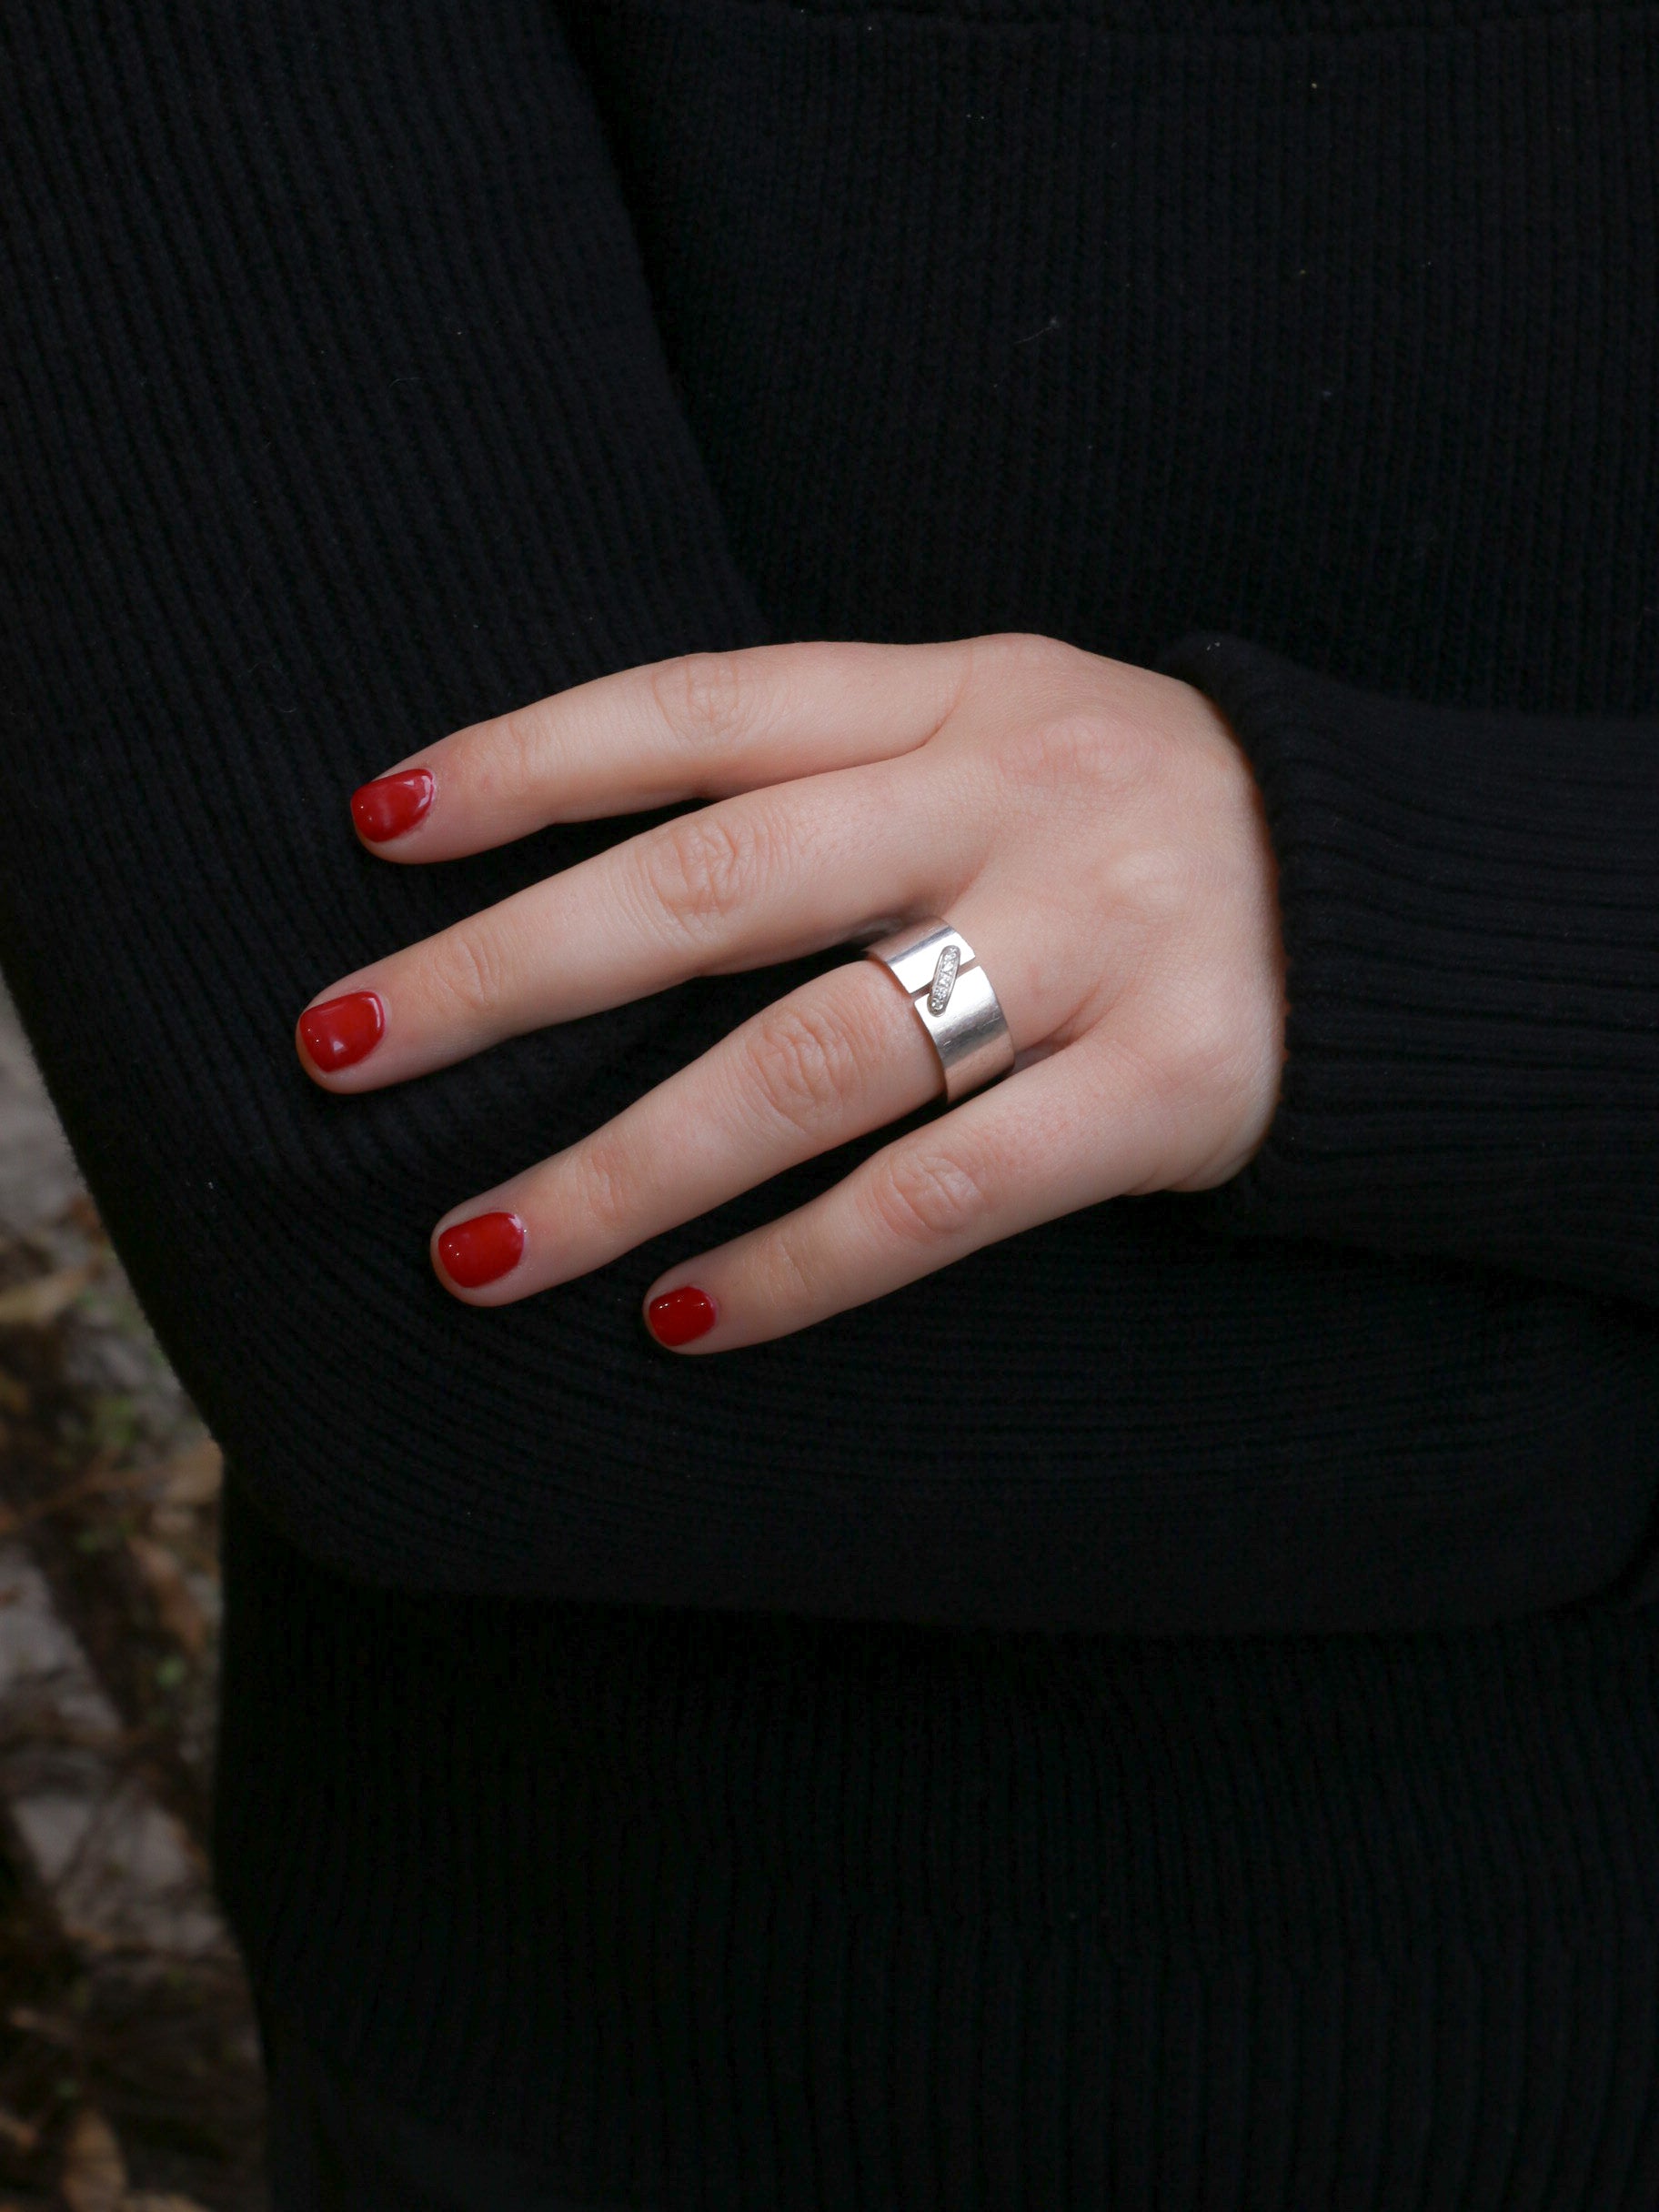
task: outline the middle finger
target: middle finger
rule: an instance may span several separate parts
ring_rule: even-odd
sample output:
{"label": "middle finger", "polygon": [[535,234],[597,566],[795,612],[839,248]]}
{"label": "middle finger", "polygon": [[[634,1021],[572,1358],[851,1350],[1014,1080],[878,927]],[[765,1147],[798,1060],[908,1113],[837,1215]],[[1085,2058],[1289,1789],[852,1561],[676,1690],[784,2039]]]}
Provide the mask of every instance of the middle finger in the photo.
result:
{"label": "middle finger", "polygon": [[689,978],[798,958],[950,893],[970,873],[964,812],[951,809],[917,836],[928,778],[918,763],[901,761],[834,771],[729,799],[641,833],[333,984],[299,1018],[297,1039],[302,1062],[313,1078],[344,1092],[376,1088],[452,1063],[507,1037],[625,1003]]}

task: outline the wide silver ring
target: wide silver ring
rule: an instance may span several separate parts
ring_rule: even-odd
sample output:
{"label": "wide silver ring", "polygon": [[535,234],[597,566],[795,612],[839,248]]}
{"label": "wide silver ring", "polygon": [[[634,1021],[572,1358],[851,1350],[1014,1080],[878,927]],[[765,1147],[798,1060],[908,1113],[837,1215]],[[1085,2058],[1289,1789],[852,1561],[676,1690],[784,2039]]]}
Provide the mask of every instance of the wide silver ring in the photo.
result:
{"label": "wide silver ring", "polygon": [[941,1062],[947,1100],[953,1102],[1007,1073],[1014,1065],[1015,1052],[1009,1029],[993,988],[967,940],[942,919],[931,916],[882,938],[866,948],[866,956],[887,968],[906,992]]}

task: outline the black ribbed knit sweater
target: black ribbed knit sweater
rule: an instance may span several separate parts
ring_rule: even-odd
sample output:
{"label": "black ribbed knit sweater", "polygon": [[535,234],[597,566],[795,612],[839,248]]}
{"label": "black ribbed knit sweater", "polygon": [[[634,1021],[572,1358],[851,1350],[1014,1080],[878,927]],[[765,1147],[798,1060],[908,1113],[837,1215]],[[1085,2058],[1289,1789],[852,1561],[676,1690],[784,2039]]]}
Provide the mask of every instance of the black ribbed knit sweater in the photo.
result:
{"label": "black ribbed knit sweater", "polygon": [[[669,0],[10,1],[0,19],[0,953],[85,1169],[161,1336],[233,1460],[219,1875],[257,1980],[336,2054],[447,2126],[519,2147],[588,2192],[679,2208],[1652,2207],[1659,2185],[1659,8],[1534,0]],[[706,1362],[665,1360],[637,1322],[654,1272],[822,1187],[855,1146],[578,1282],[500,1312],[458,1308],[430,1278],[426,1233],[448,1204],[583,1133],[819,962],[700,982],[360,1100],[321,1095],[293,1062],[295,1013],[327,980],[638,826],[583,824],[441,870],[382,867],[350,835],[348,789],[445,729],[621,665],[770,637],[934,638],[1025,628],[1188,678],[1228,714],[1262,780],[1280,867],[1292,1008],[1284,1093],[1264,1151],[1223,1191],[1092,1208],[789,1341]]]}

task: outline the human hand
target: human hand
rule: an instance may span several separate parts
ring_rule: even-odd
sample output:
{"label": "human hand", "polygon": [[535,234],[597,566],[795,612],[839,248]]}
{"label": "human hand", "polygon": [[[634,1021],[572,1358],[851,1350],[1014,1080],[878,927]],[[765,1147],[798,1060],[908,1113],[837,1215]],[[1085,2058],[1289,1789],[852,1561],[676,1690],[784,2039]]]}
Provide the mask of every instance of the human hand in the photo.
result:
{"label": "human hand", "polygon": [[[995,986],[1019,1056],[1012,1075],[885,1145],[808,1205],[665,1273],[646,1295],[647,1318],[661,1342],[719,1352],[788,1334],[1049,1219],[1120,1194],[1221,1184],[1258,1149],[1273,1112],[1283,1051],[1283,977],[1272,857],[1252,772],[1216,709],[1187,683],[1038,637],[1009,635],[935,645],[797,644],[681,658],[604,677],[444,739],[355,794],[353,816],[368,848],[390,861],[424,864],[483,850],[549,825],[702,799],[715,802],[676,817],[335,983],[299,1019],[297,1043],[308,1074],[340,1094],[377,1088],[452,1063],[508,1036],[615,1006],[689,979],[781,961],[935,913],[960,929]],[[904,1116],[943,1091],[939,1058],[902,988],[875,961],[855,957],[782,997],[583,1141],[457,1206],[433,1231],[433,1262],[447,1288],[474,1305],[503,1304],[579,1275],[802,1161]]]}

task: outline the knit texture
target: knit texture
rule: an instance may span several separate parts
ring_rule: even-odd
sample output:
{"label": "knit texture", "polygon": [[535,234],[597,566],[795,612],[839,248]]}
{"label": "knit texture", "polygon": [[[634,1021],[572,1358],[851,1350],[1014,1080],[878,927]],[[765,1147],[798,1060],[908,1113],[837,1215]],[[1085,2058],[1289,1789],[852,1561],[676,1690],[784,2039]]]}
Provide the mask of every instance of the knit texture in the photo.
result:
{"label": "knit texture", "polygon": [[[0,184],[0,953],[83,1163],[157,1330],[238,1470],[231,1543],[221,1877],[258,1978],[397,2096],[550,2162],[571,2192],[725,2207],[1650,2204],[1659,2130],[1649,1961],[1659,1909],[1652,1613],[1659,1381],[1659,52],[1654,8],[1396,0],[789,7],[773,1],[156,0],[143,10],[12,0]],[[1091,1208],[799,1337],[729,1360],[666,1361],[638,1328],[638,1295],[658,1270],[820,1190],[867,1148],[847,1147],[572,1285],[498,1312],[458,1309],[430,1279],[426,1233],[447,1205],[590,1129],[821,961],[696,983],[358,1101],[321,1096],[293,1064],[293,1016],[321,984],[638,827],[578,824],[438,870],[385,868],[350,836],[347,792],[442,730],[616,667],[770,637],[930,638],[1021,627],[1182,674],[1215,697],[1258,770],[1279,860],[1292,1005],[1282,1104],[1258,1161],[1226,1191]]]}
{"label": "knit texture", "polygon": [[277,1553],[243,1513],[232,1523],[233,1616],[221,1879],[261,1982],[297,2001],[323,2047],[473,2134],[528,2150],[574,2196],[672,2207],[990,2212],[1168,2207],[1644,2212],[1659,2197],[1654,1854],[1659,1839],[1659,1672],[1652,1611],[1587,1614],[1432,1636],[1146,1643],[405,1598],[333,1583]]}
{"label": "knit texture", "polygon": [[[426,1238],[447,1206],[587,1131],[820,961],[693,984],[349,1104],[316,1092],[294,1064],[293,1016],[320,985],[633,827],[581,824],[444,870],[387,869],[357,847],[344,795],[421,739],[607,668],[773,632],[926,636],[1019,624],[1142,659],[1202,617],[1293,655],[1430,691],[1560,695],[1583,714],[1650,706],[1659,634],[1642,623],[1659,524],[1641,441],[1622,438],[1657,382],[1634,270],[1589,278],[1544,405],[1517,372],[1511,283],[1444,317],[1543,229],[1572,268],[1645,229],[1646,74],[1624,19],[1523,19],[1501,70],[1401,33],[1330,84],[1304,40],[1153,39],[1063,25],[799,15],[765,5],[576,14],[651,281],[649,294],[591,101],[545,7],[505,0],[481,37],[449,6],[62,12],[41,2],[8,16],[24,128],[8,136],[8,528],[0,948],[72,1133],[166,1345],[266,1513],[311,1554],[386,1584],[1053,1628],[1322,1630],[1489,1619],[1603,1590],[1628,1568],[1653,1511],[1651,1322],[1536,1276],[1382,1264],[1324,1242],[1242,1252],[1173,1200],[1086,1211],[738,1362],[661,1360],[638,1321],[654,1272],[824,1187],[878,1132],[546,1297],[501,1312],[461,1311],[432,1281]],[[1584,167],[1544,164],[1521,216],[1467,162],[1484,131],[1551,139],[1561,74],[1607,86]],[[1416,429],[1483,380],[1502,432],[1455,469]],[[1644,1079],[1652,1041],[1585,1004],[1586,1055]],[[1656,797],[1639,757],[1607,799],[1639,852]],[[1627,1226],[1631,1162],[1595,1159],[1602,1237]],[[1606,427],[1562,479],[1555,440],[1586,409]],[[1396,329],[1400,387],[1376,387],[1380,322]],[[1563,591],[1595,544],[1606,581]],[[1486,468],[1453,508],[1437,488]]]}
{"label": "knit texture", "polygon": [[1659,948],[1653,881],[1659,772],[1652,720],[1398,710],[1396,703],[1319,682],[1233,639],[1193,638],[1164,657],[1163,667],[1202,685],[1241,732],[1262,785],[1279,866],[1290,1000],[1286,1078],[1268,1144],[1215,1202],[1218,1213],[1276,1233],[1343,1238],[1385,1249],[1468,1256],[1654,1302],[1659,1281]]}

